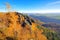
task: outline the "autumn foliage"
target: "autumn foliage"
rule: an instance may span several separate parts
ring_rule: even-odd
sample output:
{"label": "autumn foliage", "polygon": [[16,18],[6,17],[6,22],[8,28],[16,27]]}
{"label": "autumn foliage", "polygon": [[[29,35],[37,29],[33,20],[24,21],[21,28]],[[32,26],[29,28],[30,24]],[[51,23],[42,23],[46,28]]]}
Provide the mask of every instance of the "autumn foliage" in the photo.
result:
{"label": "autumn foliage", "polygon": [[47,40],[46,36],[43,34],[41,33],[43,33],[43,29],[38,29],[37,27],[37,23],[31,18],[20,13],[14,12],[9,12],[7,13],[0,13],[0,40]]}

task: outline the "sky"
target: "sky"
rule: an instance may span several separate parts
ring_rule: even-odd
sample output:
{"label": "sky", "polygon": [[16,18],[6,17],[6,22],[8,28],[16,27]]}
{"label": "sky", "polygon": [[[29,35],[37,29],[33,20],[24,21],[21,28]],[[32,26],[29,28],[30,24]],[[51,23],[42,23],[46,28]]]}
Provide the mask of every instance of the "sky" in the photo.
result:
{"label": "sky", "polygon": [[60,13],[60,0],[0,0],[0,10],[1,12],[5,11],[3,12],[7,11],[6,6],[5,2],[6,3],[9,3],[11,7],[11,10],[20,12],[25,13]]}

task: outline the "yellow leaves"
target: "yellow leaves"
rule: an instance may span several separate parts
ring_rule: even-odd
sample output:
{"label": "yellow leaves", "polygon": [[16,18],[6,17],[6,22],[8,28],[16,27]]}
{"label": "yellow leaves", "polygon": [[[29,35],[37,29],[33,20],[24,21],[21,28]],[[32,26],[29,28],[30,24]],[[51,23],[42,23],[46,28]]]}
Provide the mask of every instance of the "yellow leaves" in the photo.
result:
{"label": "yellow leaves", "polygon": [[14,32],[12,29],[13,28],[8,28],[10,29],[7,29],[5,33],[7,33],[5,35],[7,36],[14,37],[13,31]]}
{"label": "yellow leaves", "polygon": [[4,38],[3,34],[0,33],[0,39],[4,39],[5,37]]}
{"label": "yellow leaves", "polygon": [[47,40],[47,38],[41,33],[39,32],[41,31],[37,32],[37,38],[40,40]]}
{"label": "yellow leaves", "polygon": [[31,30],[33,31],[37,30],[36,26],[38,26],[34,23],[32,23]]}
{"label": "yellow leaves", "polygon": [[[32,28],[33,32],[36,32],[33,34],[37,35],[37,39],[42,40],[47,40],[47,38],[42,34],[43,30],[41,28],[40,30],[36,28],[37,24],[33,23],[32,24]],[[32,34],[32,36],[33,36],[33,35]]]}
{"label": "yellow leaves", "polygon": [[[10,19],[10,21],[13,22],[9,24],[9,27],[3,27],[4,28],[3,31],[5,35],[10,37],[16,37],[17,38],[17,40],[47,40],[47,38],[42,34],[43,31],[42,29],[39,30],[37,27],[37,24],[36,23],[32,23],[32,25],[28,25],[28,24],[26,24],[26,27],[23,28],[21,25],[22,25],[17,23],[19,16],[16,15],[15,12],[10,12],[8,16],[6,14],[3,20],[4,20],[3,22],[6,22],[7,23],[8,20],[7,20],[7,18]],[[21,20],[20,21],[21,21],[21,23],[26,20],[24,19],[24,16],[21,15]],[[3,36],[0,34],[1,37]],[[2,25],[0,25],[1,27]],[[5,25],[5,24],[2,24]],[[2,14],[1,14],[2,15]],[[3,17],[3,16],[2,16]],[[16,32],[17,32],[17,33]],[[16,34],[15,33],[16,33]]]}

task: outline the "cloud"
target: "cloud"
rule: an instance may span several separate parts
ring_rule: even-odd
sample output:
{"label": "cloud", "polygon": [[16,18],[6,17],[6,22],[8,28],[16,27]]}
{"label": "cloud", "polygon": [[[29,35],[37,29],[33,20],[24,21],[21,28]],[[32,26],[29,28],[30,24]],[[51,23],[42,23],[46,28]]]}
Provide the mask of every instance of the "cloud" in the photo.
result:
{"label": "cloud", "polygon": [[60,1],[57,1],[49,3],[46,5],[51,5],[60,4]]}
{"label": "cloud", "polygon": [[47,10],[45,9],[50,10],[60,10],[60,1],[55,1],[53,2],[48,3],[42,8],[44,9]]}
{"label": "cloud", "polygon": [[18,12],[25,13],[60,13],[60,10],[56,9],[57,10],[31,10],[27,11],[29,10],[18,11]]}
{"label": "cloud", "polygon": [[60,13],[60,10],[56,10],[58,9],[54,10],[43,10],[39,12],[41,13]]}

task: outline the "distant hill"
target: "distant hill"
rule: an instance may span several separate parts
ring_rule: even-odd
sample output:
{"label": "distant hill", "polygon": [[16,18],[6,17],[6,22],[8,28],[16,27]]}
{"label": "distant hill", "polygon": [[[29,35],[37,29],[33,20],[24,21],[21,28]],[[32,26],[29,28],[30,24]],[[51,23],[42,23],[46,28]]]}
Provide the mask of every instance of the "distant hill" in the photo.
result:
{"label": "distant hill", "polygon": [[60,20],[58,19],[56,19],[52,17],[45,16],[39,15],[41,16],[37,15],[28,15],[34,18],[43,22],[48,23],[53,22],[51,23],[56,23],[60,24]]}
{"label": "distant hill", "polygon": [[46,13],[44,14],[40,13],[36,13],[38,14],[34,14],[32,15],[39,16],[44,16],[55,19],[59,19],[60,21],[60,13]]}
{"label": "distant hill", "polygon": [[[55,31],[58,35],[60,38],[60,19],[56,18],[60,15],[56,14],[55,15],[49,14],[51,15],[47,14],[49,15],[45,14],[40,14],[42,15],[38,14],[30,15],[32,14],[28,15],[36,19],[37,20],[41,20],[39,21],[44,23],[40,25],[43,26],[51,30]],[[55,18],[55,16],[56,16],[56,17]]]}
{"label": "distant hill", "polygon": [[48,14],[45,14],[43,15],[51,18],[58,19],[60,20],[60,13],[52,13]]}
{"label": "distant hill", "polygon": [[60,37],[60,24],[52,23],[46,23],[48,24],[43,24],[41,25],[51,30],[53,30],[57,32]]}
{"label": "distant hill", "polygon": [[[2,12],[0,13],[0,40],[60,40],[60,38],[58,35],[55,31],[51,30],[41,25],[41,23],[40,22],[38,22],[38,20],[37,21],[33,18],[31,16],[25,15],[21,13],[18,13],[18,12],[6,12],[6,13],[3,12],[3,13]],[[39,23],[40,23],[40,24]]]}

